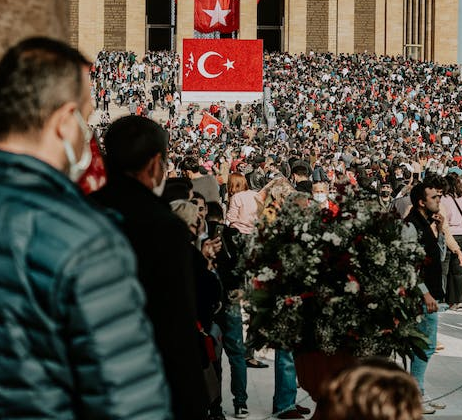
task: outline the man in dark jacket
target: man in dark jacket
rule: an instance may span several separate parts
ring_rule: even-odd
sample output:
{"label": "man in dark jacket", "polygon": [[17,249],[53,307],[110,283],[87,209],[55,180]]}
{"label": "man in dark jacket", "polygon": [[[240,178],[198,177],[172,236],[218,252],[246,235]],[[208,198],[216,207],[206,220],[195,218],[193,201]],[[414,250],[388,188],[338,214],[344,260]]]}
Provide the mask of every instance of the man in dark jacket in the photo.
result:
{"label": "man in dark jacket", "polygon": [[311,193],[312,189],[312,183],[309,179],[309,163],[301,160],[296,160],[293,164],[291,169],[293,180],[295,183],[295,190],[302,192]]}
{"label": "man in dark jacket", "polygon": [[23,41],[8,51],[0,63],[0,254],[0,419],[90,419],[111,420],[171,419],[168,385],[163,372],[162,361],[152,339],[152,327],[143,312],[144,295],[136,278],[135,258],[127,241],[115,226],[88,202],[73,182],[91,161],[88,157],[90,134],[86,121],[92,110],[88,85],[88,63],[79,52],[58,41],[42,38],[31,38]]}
{"label": "man in dark jacket", "polygon": [[138,274],[147,296],[147,312],[155,328],[155,337],[163,357],[165,370],[172,391],[172,403],[175,419],[204,420],[208,403],[200,356],[198,333],[195,322],[197,318],[195,302],[192,260],[188,229],[184,222],[171,212],[170,207],[160,198],[165,184],[165,167],[168,133],[156,123],[148,119],[135,116],[128,116],[115,121],[109,129],[104,140],[106,152],[105,163],[108,179],[107,185],[92,195],[97,202],[122,214],[122,228],[129,239],[138,258]]}
{"label": "man in dark jacket", "polygon": [[[418,233],[426,253],[426,257],[421,272],[421,278],[424,282],[419,285],[423,294],[423,318],[418,328],[429,338],[429,346],[425,351],[428,360],[422,360],[416,354],[411,362],[411,373],[417,380],[420,390],[424,395],[424,376],[429,361],[436,348],[438,320],[438,301],[444,298],[442,286],[442,263],[446,250],[444,234],[442,233],[443,223],[443,218],[439,212],[440,196],[435,188],[422,183],[414,186],[411,191],[412,208],[405,220],[409,225],[410,233],[408,231],[406,236],[417,238]],[[424,414],[431,414],[435,411],[432,407],[424,406]]]}

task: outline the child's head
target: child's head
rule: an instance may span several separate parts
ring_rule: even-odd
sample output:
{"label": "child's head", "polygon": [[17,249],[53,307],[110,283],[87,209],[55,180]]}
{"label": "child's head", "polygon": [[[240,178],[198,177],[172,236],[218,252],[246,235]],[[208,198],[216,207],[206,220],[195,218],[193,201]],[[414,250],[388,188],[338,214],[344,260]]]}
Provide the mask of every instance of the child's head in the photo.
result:
{"label": "child's head", "polygon": [[317,406],[317,411],[323,420],[422,420],[421,396],[416,381],[409,374],[394,363],[385,359],[371,358],[363,361],[357,365],[342,372],[326,386]]}

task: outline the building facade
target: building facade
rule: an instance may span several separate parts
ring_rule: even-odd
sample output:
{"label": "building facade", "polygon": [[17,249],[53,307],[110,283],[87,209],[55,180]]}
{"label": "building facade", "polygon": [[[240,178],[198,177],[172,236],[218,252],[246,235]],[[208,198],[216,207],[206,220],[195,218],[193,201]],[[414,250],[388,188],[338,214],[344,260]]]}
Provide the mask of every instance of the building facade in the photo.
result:
{"label": "building facade", "polygon": [[[404,54],[419,59],[447,63],[460,62],[461,37],[459,30],[462,13],[462,0],[259,0],[240,0],[240,31],[234,35],[241,39],[264,39],[265,48],[296,53],[314,51],[328,51],[336,54],[343,53],[371,52],[390,55]],[[181,53],[182,39],[194,37],[194,0],[68,0],[68,18],[71,43],[92,57],[101,49],[131,50],[141,55],[148,49],[174,49]]]}

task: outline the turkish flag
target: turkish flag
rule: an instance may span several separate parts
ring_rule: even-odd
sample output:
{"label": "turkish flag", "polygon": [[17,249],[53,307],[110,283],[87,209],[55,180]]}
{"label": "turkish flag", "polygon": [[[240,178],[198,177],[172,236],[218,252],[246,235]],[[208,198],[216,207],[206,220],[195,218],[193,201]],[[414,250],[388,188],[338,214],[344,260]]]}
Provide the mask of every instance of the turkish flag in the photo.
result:
{"label": "turkish flag", "polygon": [[195,0],[195,8],[194,29],[199,32],[204,33],[208,33],[217,31],[221,33],[230,33],[239,30],[239,0]]}
{"label": "turkish flag", "polygon": [[261,92],[263,84],[263,40],[212,39],[185,39],[183,43],[183,91],[204,91]]}
{"label": "turkish flag", "polygon": [[208,113],[204,113],[201,121],[199,125],[199,129],[200,128],[202,132],[206,132],[211,136],[212,134],[216,134],[216,136],[220,136],[219,135],[223,126],[222,122]]}

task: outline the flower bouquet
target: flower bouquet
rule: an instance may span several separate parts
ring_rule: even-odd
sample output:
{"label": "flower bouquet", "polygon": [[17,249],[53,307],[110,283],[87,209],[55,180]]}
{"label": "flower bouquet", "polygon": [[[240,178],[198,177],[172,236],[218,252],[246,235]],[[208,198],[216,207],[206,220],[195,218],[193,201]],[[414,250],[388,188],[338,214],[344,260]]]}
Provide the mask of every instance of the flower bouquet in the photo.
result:
{"label": "flower bouquet", "polygon": [[319,205],[301,193],[291,194],[277,211],[264,212],[253,234],[246,235],[243,254],[236,270],[247,278],[247,311],[250,315],[250,329],[256,349],[264,346],[294,350],[319,350],[327,354],[345,351],[356,356],[397,354],[404,358],[414,352],[423,358],[428,340],[415,328],[420,319],[422,294],[417,286],[419,267],[425,256],[424,248],[416,242],[402,239],[403,222],[393,214],[383,210],[377,201],[352,190],[346,190],[327,208],[320,209]]}

